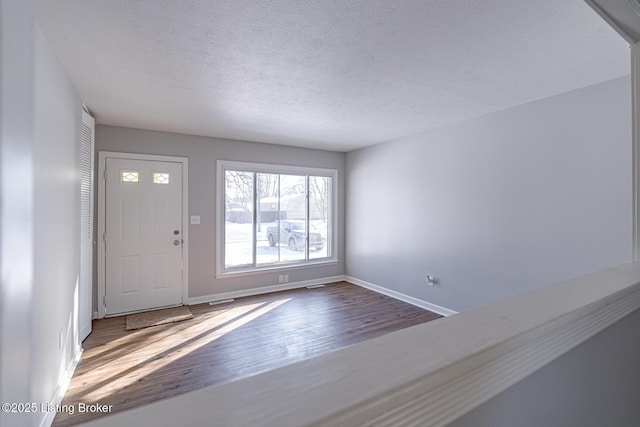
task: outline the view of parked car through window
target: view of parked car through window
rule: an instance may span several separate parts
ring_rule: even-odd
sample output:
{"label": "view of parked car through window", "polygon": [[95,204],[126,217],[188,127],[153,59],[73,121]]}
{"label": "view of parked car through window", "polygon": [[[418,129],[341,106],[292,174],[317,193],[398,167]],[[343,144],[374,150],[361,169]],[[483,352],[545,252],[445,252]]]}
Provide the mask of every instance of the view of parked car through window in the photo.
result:
{"label": "view of parked car through window", "polygon": [[304,250],[308,238],[310,248],[314,248],[319,251],[324,247],[326,240],[317,230],[312,224],[311,227],[311,233],[307,234],[305,221],[280,221],[280,226],[272,226],[267,228],[267,236],[270,246],[273,247],[279,244],[286,244],[291,251]]}
{"label": "view of parked car through window", "polygon": [[308,174],[287,174],[225,169],[224,176],[225,223],[224,228],[224,270],[239,268],[267,266],[280,263],[301,263],[331,257],[331,200],[333,188],[333,177]]}

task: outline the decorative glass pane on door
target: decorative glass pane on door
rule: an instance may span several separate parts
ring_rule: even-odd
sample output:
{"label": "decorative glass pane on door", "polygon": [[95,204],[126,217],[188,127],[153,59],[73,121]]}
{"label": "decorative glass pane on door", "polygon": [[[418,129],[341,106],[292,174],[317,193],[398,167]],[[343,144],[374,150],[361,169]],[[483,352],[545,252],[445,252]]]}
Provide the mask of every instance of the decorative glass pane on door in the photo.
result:
{"label": "decorative glass pane on door", "polygon": [[153,175],[153,183],[156,184],[169,184],[169,173],[164,173],[154,172]]}
{"label": "decorative glass pane on door", "polygon": [[136,183],[140,182],[139,181],[139,172],[137,171],[132,171],[122,170],[121,173],[121,182]]}

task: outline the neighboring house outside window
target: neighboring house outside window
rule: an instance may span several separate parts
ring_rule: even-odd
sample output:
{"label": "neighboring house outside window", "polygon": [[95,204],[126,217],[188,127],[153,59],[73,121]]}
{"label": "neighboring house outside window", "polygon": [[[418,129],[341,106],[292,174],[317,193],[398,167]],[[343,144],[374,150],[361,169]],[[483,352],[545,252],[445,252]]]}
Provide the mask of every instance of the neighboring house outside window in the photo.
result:
{"label": "neighboring house outside window", "polygon": [[219,219],[218,229],[219,247],[218,273],[230,273],[326,262],[333,262],[335,258],[335,222],[337,170],[219,161],[218,165],[219,189],[218,205]]}

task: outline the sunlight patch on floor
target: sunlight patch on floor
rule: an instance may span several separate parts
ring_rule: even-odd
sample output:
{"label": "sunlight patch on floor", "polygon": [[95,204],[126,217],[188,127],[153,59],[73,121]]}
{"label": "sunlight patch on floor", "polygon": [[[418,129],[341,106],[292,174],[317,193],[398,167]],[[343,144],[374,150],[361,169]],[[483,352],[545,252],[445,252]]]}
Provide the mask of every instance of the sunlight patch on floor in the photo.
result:
{"label": "sunlight patch on floor", "polygon": [[[200,322],[176,332],[169,329],[162,334],[155,335],[150,343],[120,356],[103,364],[99,368],[83,374],[80,383],[68,392],[67,398],[72,399],[76,396],[84,402],[97,402],[159,369],[204,346],[288,302],[292,298],[288,298],[267,303],[256,303],[230,309],[222,314]],[[183,338],[184,342],[169,348],[162,338],[170,335],[174,341]],[[127,368],[133,364],[136,366]]]}

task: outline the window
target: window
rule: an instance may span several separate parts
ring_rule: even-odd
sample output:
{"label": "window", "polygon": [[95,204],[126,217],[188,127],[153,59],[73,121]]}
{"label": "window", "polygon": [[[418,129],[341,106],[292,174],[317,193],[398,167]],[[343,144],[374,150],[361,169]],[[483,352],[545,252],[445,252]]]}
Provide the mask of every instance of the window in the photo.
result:
{"label": "window", "polygon": [[335,253],[335,235],[334,217],[337,170],[317,169],[229,162],[219,162],[220,191],[219,204],[220,220],[218,236],[220,236],[218,270],[226,273],[267,269],[295,265],[333,261]]}
{"label": "window", "polygon": [[139,173],[138,171],[134,171],[122,170],[121,173],[121,182],[138,183],[139,181]]}
{"label": "window", "polygon": [[153,183],[156,184],[169,184],[169,173],[161,172],[163,173],[155,172],[153,174]]}

